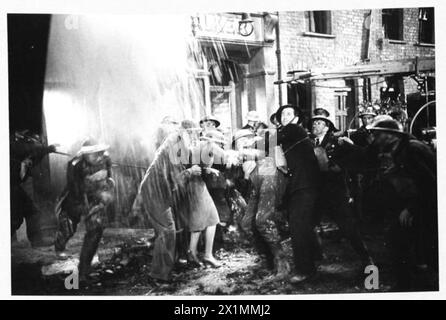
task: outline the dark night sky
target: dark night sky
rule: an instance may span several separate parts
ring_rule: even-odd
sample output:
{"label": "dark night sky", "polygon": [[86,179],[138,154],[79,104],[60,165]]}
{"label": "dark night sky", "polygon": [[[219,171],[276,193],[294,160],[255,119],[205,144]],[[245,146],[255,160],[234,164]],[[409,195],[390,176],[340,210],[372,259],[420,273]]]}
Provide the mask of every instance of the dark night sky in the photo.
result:
{"label": "dark night sky", "polygon": [[42,103],[46,61],[48,40],[50,21],[50,15],[32,14],[8,14],[8,45],[9,87],[9,117],[10,131],[21,129],[30,129],[41,134]]}

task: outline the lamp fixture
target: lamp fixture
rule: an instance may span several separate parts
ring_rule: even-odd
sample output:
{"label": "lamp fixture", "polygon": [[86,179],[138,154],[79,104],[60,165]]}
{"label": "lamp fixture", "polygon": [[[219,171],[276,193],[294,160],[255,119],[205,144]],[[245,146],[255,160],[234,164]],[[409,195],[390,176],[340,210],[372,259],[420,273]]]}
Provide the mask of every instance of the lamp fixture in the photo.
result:
{"label": "lamp fixture", "polygon": [[242,13],[242,17],[240,21],[239,22],[239,31],[240,35],[245,36],[245,37],[250,36],[253,32],[254,30],[253,21],[250,14],[248,13]]}

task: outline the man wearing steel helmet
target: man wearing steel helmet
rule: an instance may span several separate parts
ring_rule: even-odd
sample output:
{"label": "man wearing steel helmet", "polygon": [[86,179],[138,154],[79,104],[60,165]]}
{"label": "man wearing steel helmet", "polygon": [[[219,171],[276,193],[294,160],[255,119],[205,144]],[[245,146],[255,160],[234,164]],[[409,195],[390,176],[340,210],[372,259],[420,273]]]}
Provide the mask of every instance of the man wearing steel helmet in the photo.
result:
{"label": "man wearing steel helmet", "polygon": [[104,230],[103,219],[109,205],[113,202],[114,196],[114,182],[111,177],[111,160],[106,151],[109,146],[97,143],[94,139],[88,138],[83,143],[81,148],[76,157],[69,161],[67,168],[67,185],[56,207],[56,211],[58,216],[58,229],[56,234],[55,247],[56,252],[60,258],[66,257],[63,252],[69,239],[74,235],[82,215],[85,215],[86,232],[81,250],[78,270],[81,281],[86,280],[92,259],[96,252]]}
{"label": "man wearing steel helmet", "polygon": [[202,130],[202,134],[210,130],[212,131],[217,129],[220,125],[220,121],[214,116],[212,115],[208,115],[210,116],[206,116],[200,120],[199,124]]}
{"label": "man wearing steel helmet", "polygon": [[389,227],[388,238],[397,290],[405,290],[416,289],[413,276],[417,267],[424,266],[438,273],[438,237],[437,214],[437,187],[436,160],[435,156],[428,146],[413,138],[402,130],[401,125],[396,121],[387,117],[374,123],[370,128],[372,135],[371,146],[364,148],[356,147],[349,144],[345,145],[354,150],[356,159],[365,163],[368,158],[374,157],[378,173],[376,178],[380,183],[380,192],[384,211],[391,216],[391,222]]}
{"label": "man wearing steel helmet", "polygon": [[248,129],[253,131],[254,132],[256,131],[258,126],[261,122],[260,121],[260,117],[257,111],[253,110],[252,110],[248,112],[246,117],[247,119],[247,124],[241,129]]}
{"label": "man wearing steel helmet", "polygon": [[[350,186],[353,203],[357,217],[364,217],[364,192],[370,187],[371,181],[373,178],[373,174],[369,172],[359,173],[354,171],[350,173]],[[375,108],[371,106],[360,112],[359,117],[362,123],[361,127],[351,134],[350,139],[358,146],[365,147],[370,144],[372,137],[369,129],[377,116],[375,109],[379,108],[379,106],[375,104]]]}
{"label": "man wearing steel helmet", "polygon": [[369,107],[359,114],[362,123],[361,127],[352,134],[350,138],[357,145],[365,147],[365,146],[369,144],[369,137],[370,133],[368,129],[371,125],[373,123],[374,119],[377,115],[373,107]]}

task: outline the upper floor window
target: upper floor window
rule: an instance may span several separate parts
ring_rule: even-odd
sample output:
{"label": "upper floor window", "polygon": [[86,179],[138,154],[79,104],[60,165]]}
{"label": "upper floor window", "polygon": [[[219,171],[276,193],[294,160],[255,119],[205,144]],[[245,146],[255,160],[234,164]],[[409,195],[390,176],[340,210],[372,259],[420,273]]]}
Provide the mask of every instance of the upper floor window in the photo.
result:
{"label": "upper floor window", "polygon": [[308,31],[311,32],[323,34],[332,34],[331,21],[331,11],[305,11],[307,22],[308,27]]}
{"label": "upper floor window", "polygon": [[384,35],[386,39],[393,40],[404,40],[403,33],[403,9],[382,9],[382,22],[384,30]]}
{"label": "upper floor window", "polygon": [[389,103],[394,103],[399,100],[403,97],[405,96],[404,91],[404,80],[402,76],[396,76],[398,75],[395,76],[385,77],[386,86],[381,88],[380,91],[380,100],[382,101],[386,101]]}
{"label": "upper floor window", "polygon": [[434,18],[434,8],[420,8],[419,11],[419,17],[418,15],[419,23],[419,42],[422,43],[434,44],[435,42],[434,35],[435,37]]}

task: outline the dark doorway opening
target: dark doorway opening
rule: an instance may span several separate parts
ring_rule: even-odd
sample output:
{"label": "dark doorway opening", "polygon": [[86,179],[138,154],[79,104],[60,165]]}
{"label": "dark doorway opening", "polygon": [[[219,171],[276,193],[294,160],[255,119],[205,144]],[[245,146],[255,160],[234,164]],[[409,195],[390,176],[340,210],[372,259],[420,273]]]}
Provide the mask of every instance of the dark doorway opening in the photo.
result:
{"label": "dark doorway opening", "polygon": [[42,105],[48,43],[50,20],[50,15],[42,14],[8,14],[7,21],[8,47],[8,66],[9,70],[8,74],[9,84],[9,120],[10,132],[17,130],[21,130],[28,129],[36,133],[42,133]]}
{"label": "dark doorway opening", "polygon": [[311,83],[298,83],[296,84],[289,84],[287,87],[287,95],[288,99],[287,103],[293,105],[297,106],[301,111],[302,118],[301,121],[303,126],[306,128],[312,115],[311,104]]}

